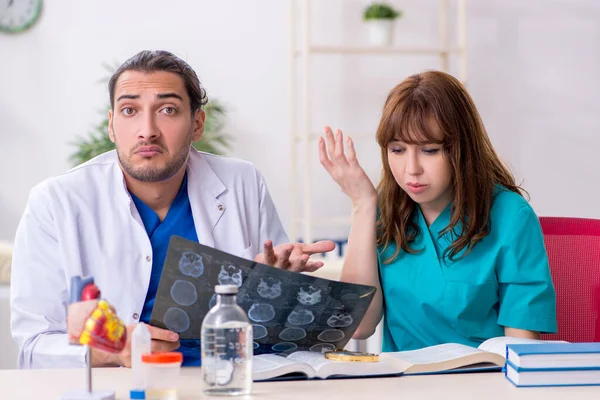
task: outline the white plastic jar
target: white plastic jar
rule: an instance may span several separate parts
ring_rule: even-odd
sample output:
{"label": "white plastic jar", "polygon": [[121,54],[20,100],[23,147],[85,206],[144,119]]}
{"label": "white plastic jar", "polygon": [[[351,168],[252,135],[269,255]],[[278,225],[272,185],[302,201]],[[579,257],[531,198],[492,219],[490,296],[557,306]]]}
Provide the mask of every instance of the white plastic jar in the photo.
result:
{"label": "white plastic jar", "polygon": [[177,386],[183,357],[182,353],[176,352],[167,352],[165,353],[148,353],[142,355],[142,362],[144,367],[145,377],[145,396],[146,400],[177,400]]}

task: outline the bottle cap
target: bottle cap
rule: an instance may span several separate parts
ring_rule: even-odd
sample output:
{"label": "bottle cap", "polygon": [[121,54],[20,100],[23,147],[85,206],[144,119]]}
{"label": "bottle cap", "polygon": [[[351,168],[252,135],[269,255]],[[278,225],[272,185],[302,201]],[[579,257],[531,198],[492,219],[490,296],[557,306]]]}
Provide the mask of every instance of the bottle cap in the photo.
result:
{"label": "bottle cap", "polygon": [[179,352],[166,352],[162,353],[147,353],[142,355],[142,362],[147,363],[153,364],[174,363],[179,362],[180,364],[183,360],[183,354]]}
{"label": "bottle cap", "polygon": [[134,329],[132,335],[132,341],[135,341],[137,343],[151,343],[152,338],[149,330],[147,326],[144,322],[139,322],[135,328]]}
{"label": "bottle cap", "polygon": [[216,285],[215,288],[215,293],[218,294],[237,294],[238,292],[238,287],[235,285],[228,284],[230,285]]}
{"label": "bottle cap", "polygon": [[145,391],[140,389],[134,389],[130,390],[130,399],[145,399]]}

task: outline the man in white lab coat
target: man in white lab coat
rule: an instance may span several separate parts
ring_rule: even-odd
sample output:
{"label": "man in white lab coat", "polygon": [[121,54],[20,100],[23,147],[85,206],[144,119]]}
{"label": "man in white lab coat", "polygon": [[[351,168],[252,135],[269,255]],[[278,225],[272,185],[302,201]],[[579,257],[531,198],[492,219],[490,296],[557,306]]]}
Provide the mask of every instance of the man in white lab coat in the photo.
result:
{"label": "man in white lab coat", "polygon": [[[109,83],[111,109],[109,113],[109,134],[117,149],[101,155],[57,177],[46,180],[32,189],[15,238],[11,289],[12,333],[19,346],[19,366],[23,368],[72,367],[85,366],[85,349],[67,344],[66,314],[71,276],[93,276],[105,299],[114,305],[120,318],[128,325],[128,333],[140,321],[149,321],[169,240],[173,234],[247,258],[296,271],[317,270],[323,263],[309,261],[309,255],[333,250],[334,244],[328,241],[305,245],[289,243],[262,176],[249,162],[197,152],[190,144],[202,137],[204,129],[206,94],[193,70],[186,62],[166,51],[142,51],[127,61],[115,72]],[[177,333],[152,327],[153,351],[171,351],[180,347]],[[92,366],[130,365],[129,347],[119,355],[94,351]],[[184,365],[200,365],[197,348],[184,353]]]}

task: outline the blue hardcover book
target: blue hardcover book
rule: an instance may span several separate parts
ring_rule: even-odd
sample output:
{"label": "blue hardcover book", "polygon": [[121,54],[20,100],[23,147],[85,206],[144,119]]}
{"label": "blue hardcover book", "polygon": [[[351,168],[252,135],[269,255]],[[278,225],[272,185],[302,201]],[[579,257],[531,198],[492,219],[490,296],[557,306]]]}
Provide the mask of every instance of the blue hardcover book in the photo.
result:
{"label": "blue hardcover book", "polygon": [[504,369],[505,377],[517,387],[565,386],[600,386],[600,368],[572,369],[518,369],[511,363],[508,360]]}
{"label": "blue hardcover book", "polygon": [[506,357],[507,361],[515,370],[519,371],[523,369],[534,370],[567,370],[600,369],[600,343],[564,343],[548,342],[546,343],[522,344],[508,344],[506,347],[507,352]]}

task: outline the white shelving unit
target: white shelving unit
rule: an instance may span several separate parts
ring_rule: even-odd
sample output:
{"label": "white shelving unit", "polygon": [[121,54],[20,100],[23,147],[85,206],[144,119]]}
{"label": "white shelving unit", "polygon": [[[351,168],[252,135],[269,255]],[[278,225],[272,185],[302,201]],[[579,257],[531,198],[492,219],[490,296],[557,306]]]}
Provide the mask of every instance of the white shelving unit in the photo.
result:
{"label": "white shelving unit", "polygon": [[[439,0],[439,42],[438,46],[422,47],[390,46],[338,46],[314,44],[311,32],[310,9],[311,0],[290,0],[289,14],[290,36],[290,81],[291,85],[290,96],[291,152],[291,168],[292,178],[290,239],[295,240],[300,237],[306,242],[312,242],[314,238],[313,229],[319,226],[349,224],[349,216],[335,216],[314,220],[312,207],[311,156],[317,146],[315,141],[319,135],[311,131],[312,112],[311,107],[311,61],[314,56],[341,55],[362,55],[366,57],[373,55],[400,55],[412,57],[439,55],[439,65],[427,66],[448,72],[450,55],[458,55],[458,78],[465,83],[467,78],[466,20],[466,0],[456,0],[457,46],[449,47],[449,37],[448,22],[450,17],[448,0]],[[373,133],[363,134],[349,131],[353,138],[373,137]],[[303,206],[300,209],[298,201],[301,197]],[[298,46],[298,35],[300,35],[300,45]],[[296,181],[299,175],[302,182]],[[297,84],[299,76],[301,84]]]}

